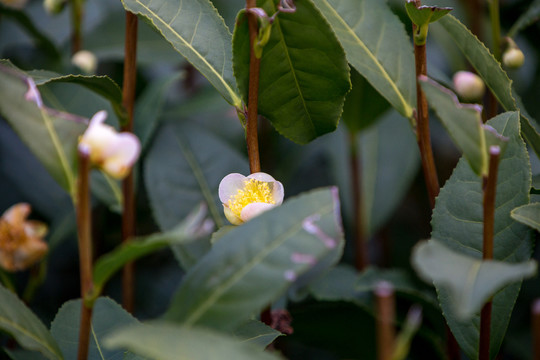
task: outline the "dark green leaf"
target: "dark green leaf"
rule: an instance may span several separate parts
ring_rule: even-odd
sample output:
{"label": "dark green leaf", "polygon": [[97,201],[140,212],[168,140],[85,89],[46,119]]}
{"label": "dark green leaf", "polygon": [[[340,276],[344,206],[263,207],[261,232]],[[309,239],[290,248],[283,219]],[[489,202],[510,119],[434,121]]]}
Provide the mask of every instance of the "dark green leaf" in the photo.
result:
{"label": "dark green leaf", "polygon": [[420,243],[414,248],[411,261],[417,272],[426,282],[435,284],[439,288],[444,288],[452,302],[450,306],[460,321],[467,321],[475,314],[479,313],[482,307],[493,295],[506,286],[512,283],[519,282],[523,279],[535,275],[537,268],[536,262],[532,260],[518,263],[509,263],[501,261],[483,261],[477,257],[473,257],[454,251],[435,239]]}
{"label": "dark green leaf", "polygon": [[344,48],[349,63],[377,89],[399,113],[407,118],[412,118],[413,110],[416,106],[415,77],[413,50],[410,40],[400,20],[393,14],[384,1],[376,0],[314,0],[315,4],[330,23]]}
{"label": "dark green leaf", "polygon": [[452,8],[445,7],[427,6],[421,6],[417,7],[415,0],[407,0],[405,5],[407,13],[409,17],[414,24],[419,27],[427,25],[438,20],[451,11],[452,11]]}
{"label": "dark green leaf", "polygon": [[[52,176],[73,198],[75,193],[75,174],[76,148],[79,137],[86,128],[86,120],[67,113],[59,112],[45,107],[41,102],[40,94],[35,87],[33,80],[18,70],[0,65],[0,94],[0,112],[6,119],[25,143],[42,163]],[[31,94],[32,101],[26,99]]]}
{"label": "dark green leaf", "polygon": [[255,320],[249,320],[248,322],[242,325],[234,331],[234,335],[243,343],[251,344],[260,348],[264,349],[274,341],[278,337],[282,335],[280,332],[259,321]]}
{"label": "dark green leaf", "polygon": [[[525,145],[519,134],[519,120],[513,115],[507,112],[487,122],[509,140],[506,150],[500,160],[497,185],[494,238],[494,259],[499,261],[522,262],[529,260],[532,251],[531,232],[526,226],[518,223],[511,219],[510,212],[516,207],[529,203],[529,193],[531,178],[528,155]],[[463,254],[477,258],[481,258],[483,244],[482,179],[476,176],[462,157],[450,178],[442,189],[437,199],[432,219],[432,238],[439,240],[448,247]],[[460,322],[452,306],[452,300],[448,292],[442,288],[438,289],[440,303],[447,321],[460,346],[469,358],[477,358],[479,333],[479,317],[474,317],[472,321]],[[520,288],[520,284],[514,284],[505,288],[495,295],[493,302],[493,310],[491,340],[491,354],[497,354],[508,325],[509,318]]]}
{"label": "dark green leaf", "polygon": [[10,334],[22,348],[29,350],[37,351],[49,359],[64,359],[58,345],[47,329],[34,313],[13,293],[0,285],[0,323],[0,329]]}
{"label": "dark green leaf", "polygon": [[228,173],[237,172],[246,174],[248,170],[246,160],[234,150],[215,136],[194,127],[176,124],[167,124],[159,130],[147,156],[144,170],[146,186],[155,218],[162,230],[170,229],[186,216],[188,211],[204,201],[207,205],[210,213],[217,226],[221,227],[224,223],[224,217],[221,203],[218,197],[218,187],[220,182]]}
{"label": "dark green leaf", "polygon": [[[143,358],[132,354],[126,353],[125,349],[111,350],[104,347],[103,343],[110,333],[119,328],[129,325],[138,324],[138,321],[118,304],[109,298],[102,297],[97,299],[94,305],[92,318],[88,359],[91,360],[114,360],[118,359],[143,360]],[[51,333],[58,342],[65,359],[77,359],[78,346],[81,309],[81,299],[76,300],[71,300],[62,305],[51,325]]]}
{"label": "dark green leaf", "polygon": [[232,70],[231,34],[225,23],[209,0],[198,0],[175,2],[164,0],[123,0],[124,7],[133,13],[142,15],[150,20],[155,27],[159,30],[166,40],[196,68],[200,71],[231,105],[241,109],[241,100],[237,92]]}
{"label": "dark green leaf", "polygon": [[339,216],[339,204],[336,188],[314,191],[288,200],[282,205],[255,218],[225,234],[212,248],[210,252],[187,273],[165,316],[169,320],[175,320],[188,326],[197,325],[215,328],[232,330],[275,300],[298,278],[309,271],[313,266],[330,253],[342,251],[343,237]]}
{"label": "dark green leaf", "polygon": [[523,224],[527,225],[540,232],[540,203],[537,202],[525,205],[516,208],[512,210],[511,215],[513,219]]}
{"label": "dark green leaf", "polygon": [[[344,52],[331,28],[320,13],[309,0],[299,0],[295,2],[296,12],[279,14],[273,24],[269,41],[264,48],[260,66],[259,101],[259,113],[269,119],[277,130],[286,137],[298,143],[304,144],[324,134],[335,130],[342,111],[345,95],[350,90],[349,71]],[[234,70],[243,99],[247,102],[248,92],[250,46],[247,19],[243,11],[238,16],[233,38]],[[259,0],[256,4],[271,15],[277,11],[276,0]]]}
{"label": "dark green leaf", "polygon": [[264,351],[248,344],[244,344],[229,335],[215,332],[210,330],[190,327],[184,327],[165,322],[154,322],[141,325],[126,327],[115,332],[106,338],[106,347],[111,348],[125,348],[147,358],[158,360],[183,359],[198,360],[221,360],[225,359],[246,360],[260,359],[265,360],[276,360],[281,358],[276,355]]}

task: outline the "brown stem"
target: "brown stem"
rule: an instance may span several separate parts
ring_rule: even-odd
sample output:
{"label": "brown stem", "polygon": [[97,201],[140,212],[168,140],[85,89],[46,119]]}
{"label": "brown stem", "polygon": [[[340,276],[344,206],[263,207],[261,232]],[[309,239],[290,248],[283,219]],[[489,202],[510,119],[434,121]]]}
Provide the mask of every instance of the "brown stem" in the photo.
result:
{"label": "brown stem", "polygon": [[[126,12],[125,52],[124,67],[123,96],[123,105],[127,113],[127,121],[122,127],[122,131],[133,132],[133,127],[134,107],[136,83],[136,66],[137,36],[138,20],[137,16],[130,12]],[[134,182],[133,170],[131,170],[127,177],[123,181],[122,187],[123,193],[122,236],[122,241],[126,244],[135,234],[135,205]],[[128,312],[133,313],[134,309],[135,266],[133,261],[124,265],[122,281],[123,306]]]}
{"label": "brown stem", "polygon": [[72,47],[71,49],[72,55],[81,50],[82,48],[82,31],[83,5],[83,0],[72,0],[71,7],[72,5],[72,14],[71,12],[72,20],[72,30],[71,43]]}
{"label": "brown stem", "polygon": [[[422,167],[428,194],[431,208],[433,209],[435,205],[435,199],[439,193],[439,183],[431,143],[429,125],[429,120],[427,100],[418,80],[419,75],[427,76],[426,48],[425,44],[421,45],[414,44],[416,72],[417,80],[416,84],[417,92],[417,111],[416,115],[417,119],[417,140],[421,156]],[[413,31],[416,29],[413,24]]]}
{"label": "brown stem", "polygon": [[[259,84],[260,60],[255,55],[253,45],[255,42],[258,30],[257,18],[252,14],[248,14],[249,29],[250,37],[250,58],[249,81],[248,108],[248,113],[246,127],[246,134],[247,148],[251,173],[260,172],[261,170],[259,155],[258,136],[257,132],[258,130],[258,96]],[[256,6],[256,0],[246,0],[246,8],[251,8]]]}
{"label": "brown stem", "polygon": [[[483,260],[489,260],[493,259],[494,218],[495,214],[495,204],[497,175],[500,153],[500,149],[497,145],[490,148],[489,168],[487,177],[484,177],[483,186]],[[490,356],[490,340],[491,320],[492,302],[490,299],[483,307],[481,311],[480,331],[479,360],[489,360]]]}
{"label": "brown stem", "polygon": [[395,300],[393,287],[390,283],[383,281],[376,285],[375,291],[376,301],[376,320],[377,342],[377,360],[391,360],[393,354],[395,343],[395,331],[394,327],[395,315]]}
{"label": "brown stem", "polygon": [[354,133],[350,132],[349,133],[350,164],[353,198],[353,205],[355,242],[356,249],[355,262],[356,269],[360,271],[364,270],[369,264],[367,249],[367,243],[365,233],[365,226],[362,208],[361,181],[361,174],[359,156],[359,151],[356,142],[356,137]]}
{"label": "brown stem", "polygon": [[540,360],[540,299],[536,299],[533,303],[532,308],[532,322],[533,354],[533,360]]}
{"label": "brown stem", "polygon": [[77,213],[78,240],[80,267],[81,296],[82,300],[81,309],[81,317],[79,337],[78,360],[83,360],[88,357],[89,339],[92,311],[92,306],[85,303],[84,298],[89,294],[93,287],[92,268],[91,220],[90,205],[89,176],[90,165],[89,164],[89,154],[87,149],[79,149],[78,155],[79,159],[79,165],[77,195],[77,201],[76,205]]}

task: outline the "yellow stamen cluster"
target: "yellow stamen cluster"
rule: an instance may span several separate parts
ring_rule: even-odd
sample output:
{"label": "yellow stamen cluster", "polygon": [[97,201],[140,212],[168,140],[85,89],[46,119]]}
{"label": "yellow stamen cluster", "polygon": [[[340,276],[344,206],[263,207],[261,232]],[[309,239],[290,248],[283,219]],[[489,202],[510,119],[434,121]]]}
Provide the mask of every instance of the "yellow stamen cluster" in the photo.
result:
{"label": "yellow stamen cluster", "polygon": [[232,196],[228,202],[228,206],[234,214],[236,214],[239,218],[243,208],[249,204],[254,203],[264,203],[273,204],[275,203],[272,196],[270,188],[267,182],[264,182],[251,178],[246,181],[243,189],[239,189],[236,195]]}

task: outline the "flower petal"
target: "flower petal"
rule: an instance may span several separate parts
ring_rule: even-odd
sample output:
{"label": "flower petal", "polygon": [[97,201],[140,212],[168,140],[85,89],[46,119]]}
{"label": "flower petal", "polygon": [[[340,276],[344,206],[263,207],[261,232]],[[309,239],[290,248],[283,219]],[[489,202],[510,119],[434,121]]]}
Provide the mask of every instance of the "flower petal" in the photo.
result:
{"label": "flower petal", "polygon": [[236,225],[241,225],[243,222],[235,213],[231,211],[229,207],[224,205],[224,213],[227,219],[231,224]]}
{"label": "flower petal", "polygon": [[238,173],[231,173],[223,178],[219,185],[219,196],[220,200],[223,204],[227,204],[230,198],[238,193],[238,190],[244,188],[246,177]]}
{"label": "flower petal", "polygon": [[284,195],[284,188],[281,182],[277,181],[275,181],[271,184],[272,194],[275,205],[281,205],[283,201]]}
{"label": "flower petal", "polygon": [[268,182],[272,182],[276,181],[272,176],[266,173],[262,172],[258,172],[256,173],[255,173],[248,175],[248,178],[252,178],[257,180],[259,181]]}
{"label": "flower petal", "polygon": [[2,218],[3,219],[8,222],[11,226],[18,227],[22,228],[26,219],[31,211],[31,206],[27,203],[18,203],[13,205],[9,208],[3,213]]}
{"label": "flower petal", "polygon": [[245,222],[259,215],[264,212],[269,210],[276,206],[275,204],[261,203],[252,203],[247,205],[242,209],[241,214],[241,219]]}

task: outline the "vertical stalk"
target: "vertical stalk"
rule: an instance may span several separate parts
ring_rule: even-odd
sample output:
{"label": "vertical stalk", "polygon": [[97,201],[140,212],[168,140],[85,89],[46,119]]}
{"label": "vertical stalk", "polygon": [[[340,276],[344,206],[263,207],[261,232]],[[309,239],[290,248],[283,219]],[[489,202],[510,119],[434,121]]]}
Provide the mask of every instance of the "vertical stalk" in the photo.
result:
{"label": "vertical stalk", "polygon": [[71,51],[72,55],[81,50],[82,48],[82,29],[83,7],[83,0],[71,0],[71,8],[72,26],[71,47]]}
{"label": "vertical stalk", "polygon": [[[495,212],[495,203],[497,176],[498,166],[500,154],[500,149],[497,145],[490,147],[489,169],[487,177],[484,177],[483,188],[483,260],[489,260],[493,259],[494,218]],[[492,308],[492,302],[490,299],[483,307],[481,311],[480,328],[479,360],[489,360],[490,356],[489,350],[490,344],[491,316]]]}
{"label": "vertical stalk", "polygon": [[[426,46],[425,43],[420,45],[415,42],[414,46],[415,60],[415,66],[417,81],[416,80],[417,104],[417,127],[416,131],[417,135],[417,140],[421,156],[423,172],[431,208],[433,209],[435,205],[435,199],[439,193],[439,186],[437,172],[434,159],[430,136],[428,108],[427,101],[424,93],[417,78],[421,75],[427,76]],[[413,32],[417,29],[413,23]],[[420,6],[420,1],[417,0],[417,6]]]}
{"label": "vertical stalk", "polygon": [[[250,168],[251,173],[260,172],[261,170],[259,155],[258,136],[257,131],[258,133],[258,96],[259,84],[260,60],[255,55],[253,47],[258,31],[258,25],[255,15],[248,13],[248,17],[250,40],[250,58],[249,81],[248,106],[248,113],[246,127],[246,137]],[[256,0],[246,0],[246,8],[248,9],[256,6]]]}
{"label": "vertical stalk", "polygon": [[533,360],[540,360],[540,299],[536,299],[533,303],[532,308],[532,330],[533,356]]}
{"label": "vertical stalk", "polygon": [[395,343],[395,331],[394,327],[395,315],[395,304],[394,289],[390,283],[383,281],[376,285],[375,291],[376,301],[376,312],[377,358],[379,360],[391,360],[393,354]]}
{"label": "vertical stalk", "polygon": [[89,175],[90,166],[89,163],[89,154],[87,148],[79,148],[78,153],[79,167],[76,208],[77,212],[78,241],[79,251],[80,271],[81,293],[82,302],[81,305],[81,316],[78,353],[77,359],[82,360],[86,359],[88,355],[90,330],[92,313],[92,306],[84,301],[87,294],[91,291],[93,286],[92,269],[91,219],[90,206]]}
{"label": "vertical stalk", "polygon": [[[127,121],[122,127],[123,131],[133,132],[133,122],[136,81],[136,61],[137,39],[138,19],[135,14],[126,11],[125,53],[124,66],[123,95],[123,105],[127,112]],[[133,170],[130,170],[129,174],[123,181],[122,187],[123,193],[122,234],[122,241],[127,243],[135,234],[135,203]],[[134,262],[129,262],[124,266],[123,271],[122,285],[123,307],[131,314],[134,310],[134,290],[135,278],[134,271],[135,269]]]}
{"label": "vertical stalk", "polygon": [[[493,54],[496,60],[500,62],[501,60],[501,40],[500,19],[499,4],[499,0],[489,0],[489,8],[491,24],[492,38],[492,48]],[[487,120],[497,115],[498,111],[498,102],[493,93],[489,91],[488,101]]]}
{"label": "vertical stalk", "polygon": [[367,249],[367,240],[365,236],[365,226],[362,206],[361,175],[361,169],[359,150],[356,143],[356,134],[349,131],[350,166],[353,195],[353,207],[355,243],[356,248],[355,261],[355,266],[358,271],[364,270],[369,264]]}

